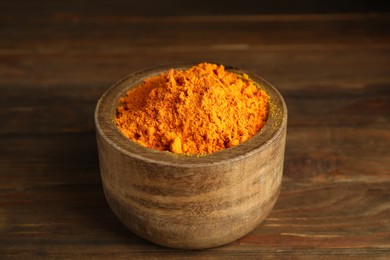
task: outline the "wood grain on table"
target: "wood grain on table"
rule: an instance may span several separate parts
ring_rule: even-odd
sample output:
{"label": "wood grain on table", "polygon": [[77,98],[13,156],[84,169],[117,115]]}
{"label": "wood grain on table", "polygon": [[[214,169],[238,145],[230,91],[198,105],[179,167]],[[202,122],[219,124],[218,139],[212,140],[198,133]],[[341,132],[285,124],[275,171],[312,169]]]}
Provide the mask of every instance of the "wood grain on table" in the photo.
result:
{"label": "wood grain on table", "polygon": [[[218,9],[218,5],[200,1],[202,8],[185,7],[175,0],[177,6],[158,4],[152,9],[149,2],[122,1],[106,4],[99,1],[89,5],[84,1],[40,2],[2,1],[0,7],[0,258],[13,257],[27,259],[34,257],[54,258],[173,257],[299,257],[312,258],[324,256],[389,258],[390,253],[390,15],[386,9],[373,4],[366,6],[360,1],[349,9],[347,4],[329,0],[330,6],[312,4],[300,0],[301,7],[286,8],[281,0],[264,8],[251,1],[242,2],[254,8],[232,8]],[[135,236],[119,222],[108,207],[103,194],[98,163],[93,116],[97,100],[114,82],[133,72],[154,66],[179,61],[208,61],[231,65],[255,72],[276,86],[286,100],[289,116],[283,181],[280,197],[269,217],[250,234],[226,246],[205,250],[175,250],[155,245]]]}

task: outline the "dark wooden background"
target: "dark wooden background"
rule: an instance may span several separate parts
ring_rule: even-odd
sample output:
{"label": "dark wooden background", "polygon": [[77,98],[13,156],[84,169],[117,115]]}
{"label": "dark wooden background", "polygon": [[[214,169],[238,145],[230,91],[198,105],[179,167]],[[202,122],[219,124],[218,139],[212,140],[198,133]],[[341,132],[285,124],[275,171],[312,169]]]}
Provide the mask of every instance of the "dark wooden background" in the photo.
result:
{"label": "dark wooden background", "polygon": [[[28,1],[0,1],[0,258],[15,257],[25,259],[33,257],[57,258],[170,257],[234,257],[297,257],[313,258],[328,256],[385,258],[390,256],[390,19],[388,7],[381,1],[282,1],[257,1],[241,0],[229,5],[226,1],[87,1]],[[286,99],[289,115],[284,177],[280,198],[267,220],[250,234],[228,245],[212,249],[190,251],[169,249],[152,244],[132,234],[116,219],[106,204],[99,174],[93,115],[97,100],[109,86],[126,75],[145,68],[179,61],[209,61],[232,65],[257,73],[275,85]]]}

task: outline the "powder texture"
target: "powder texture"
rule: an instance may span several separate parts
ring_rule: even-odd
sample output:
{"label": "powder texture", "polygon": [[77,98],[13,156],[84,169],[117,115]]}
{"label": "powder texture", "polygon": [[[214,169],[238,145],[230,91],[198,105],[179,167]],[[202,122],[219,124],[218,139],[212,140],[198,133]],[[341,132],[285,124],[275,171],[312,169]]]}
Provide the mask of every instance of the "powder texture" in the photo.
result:
{"label": "powder texture", "polygon": [[193,155],[211,153],[240,144],[255,135],[264,125],[268,115],[268,95],[255,84],[246,74],[241,75],[225,70],[224,66],[206,63],[201,63],[187,70],[171,70],[166,73],[146,79],[142,84],[128,91],[126,95],[120,99],[120,105],[117,110],[116,123],[123,135],[140,144],[149,148],[181,154]]}

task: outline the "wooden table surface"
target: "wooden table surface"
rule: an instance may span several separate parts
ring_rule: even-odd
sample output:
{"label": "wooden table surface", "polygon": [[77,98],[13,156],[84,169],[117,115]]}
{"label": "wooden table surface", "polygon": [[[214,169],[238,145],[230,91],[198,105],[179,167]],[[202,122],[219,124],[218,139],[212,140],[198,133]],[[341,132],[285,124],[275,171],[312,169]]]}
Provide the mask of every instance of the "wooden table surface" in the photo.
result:
{"label": "wooden table surface", "polygon": [[[302,0],[289,8],[283,0],[268,3],[268,8],[247,0],[228,6],[209,1],[167,1],[117,1],[108,3],[79,1],[16,1],[0,2],[0,258],[106,258],[123,257],[145,258],[152,257],[237,258],[282,257],[315,258],[325,256],[342,257],[383,258],[390,257],[390,18],[384,7],[373,4],[366,6],[359,0],[353,5],[331,1],[329,6]],[[115,217],[105,201],[99,172],[93,115],[97,100],[109,86],[126,75],[145,68],[180,61],[207,61],[233,65],[257,73],[275,85],[285,98],[289,112],[287,140],[282,188],[279,200],[269,217],[250,234],[226,246],[205,250],[176,250],[154,245],[132,234]]]}

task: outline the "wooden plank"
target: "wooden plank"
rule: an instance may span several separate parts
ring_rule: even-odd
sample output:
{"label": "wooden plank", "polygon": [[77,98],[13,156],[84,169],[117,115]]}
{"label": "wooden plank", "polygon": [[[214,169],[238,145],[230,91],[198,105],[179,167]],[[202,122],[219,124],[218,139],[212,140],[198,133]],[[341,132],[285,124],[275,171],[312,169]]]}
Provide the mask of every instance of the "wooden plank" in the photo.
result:
{"label": "wooden plank", "polygon": [[390,25],[389,16],[381,14],[349,15],[339,16],[312,15],[302,16],[293,15],[275,16],[256,16],[202,17],[165,17],[137,18],[126,16],[99,16],[95,17],[61,14],[48,17],[39,16],[31,20],[21,20],[5,16],[0,19],[3,25],[0,29],[0,52],[23,53],[28,49],[40,53],[60,52],[93,53],[104,51],[111,53],[122,53],[128,50],[148,49],[149,51],[170,50],[187,50],[191,48],[200,51],[205,48],[220,49],[244,49],[264,47],[276,48],[274,46],[289,47],[306,45],[323,46],[342,46],[346,45],[370,47],[385,47],[390,41],[390,34],[387,29]]}
{"label": "wooden plank", "polygon": [[[293,3],[287,0],[282,0],[264,1],[260,2],[253,0],[243,0],[238,3],[237,2],[194,0],[188,1],[184,4],[178,0],[171,0],[163,2],[147,0],[143,1],[134,1],[118,0],[107,2],[96,1],[92,4],[86,2],[74,0],[66,1],[54,1],[42,0],[31,2],[18,0],[14,1],[2,1],[0,7],[1,13],[9,13],[23,17],[27,15],[32,17],[45,15],[57,12],[74,12],[86,15],[96,15],[104,13],[109,13],[113,15],[136,15],[151,16],[182,15],[206,15],[229,14],[280,14],[331,13],[376,12],[387,12],[390,10],[383,0],[373,0],[368,2],[363,0],[348,1],[342,0],[332,0],[315,2],[304,0],[298,0]],[[34,10],[33,14],[30,10]]]}
{"label": "wooden plank", "polygon": [[94,87],[109,86],[126,75],[147,68],[164,64],[182,61],[208,61],[231,65],[257,73],[272,83],[282,91],[299,89],[296,93],[305,88],[305,93],[314,87],[329,92],[333,89],[340,89],[343,93],[347,92],[353,95],[371,87],[377,88],[389,83],[388,72],[390,65],[390,49],[377,49],[363,48],[351,49],[299,50],[295,49],[289,50],[287,46],[286,49],[276,50],[221,50],[205,49],[199,52],[191,48],[185,51],[165,50],[157,50],[151,51],[143,49],[130,50],[126,53],[119,54],[105,53],[98,53],[68,54],[54,53],[44,55],[30,52],[25,54],[0,54],[0,88],[12,85],[27,85],[41,89],[46,89],[52,86],[62,85],[62,87],[68,86],[73,88],[87,86],[88,90],[93,92]]}

